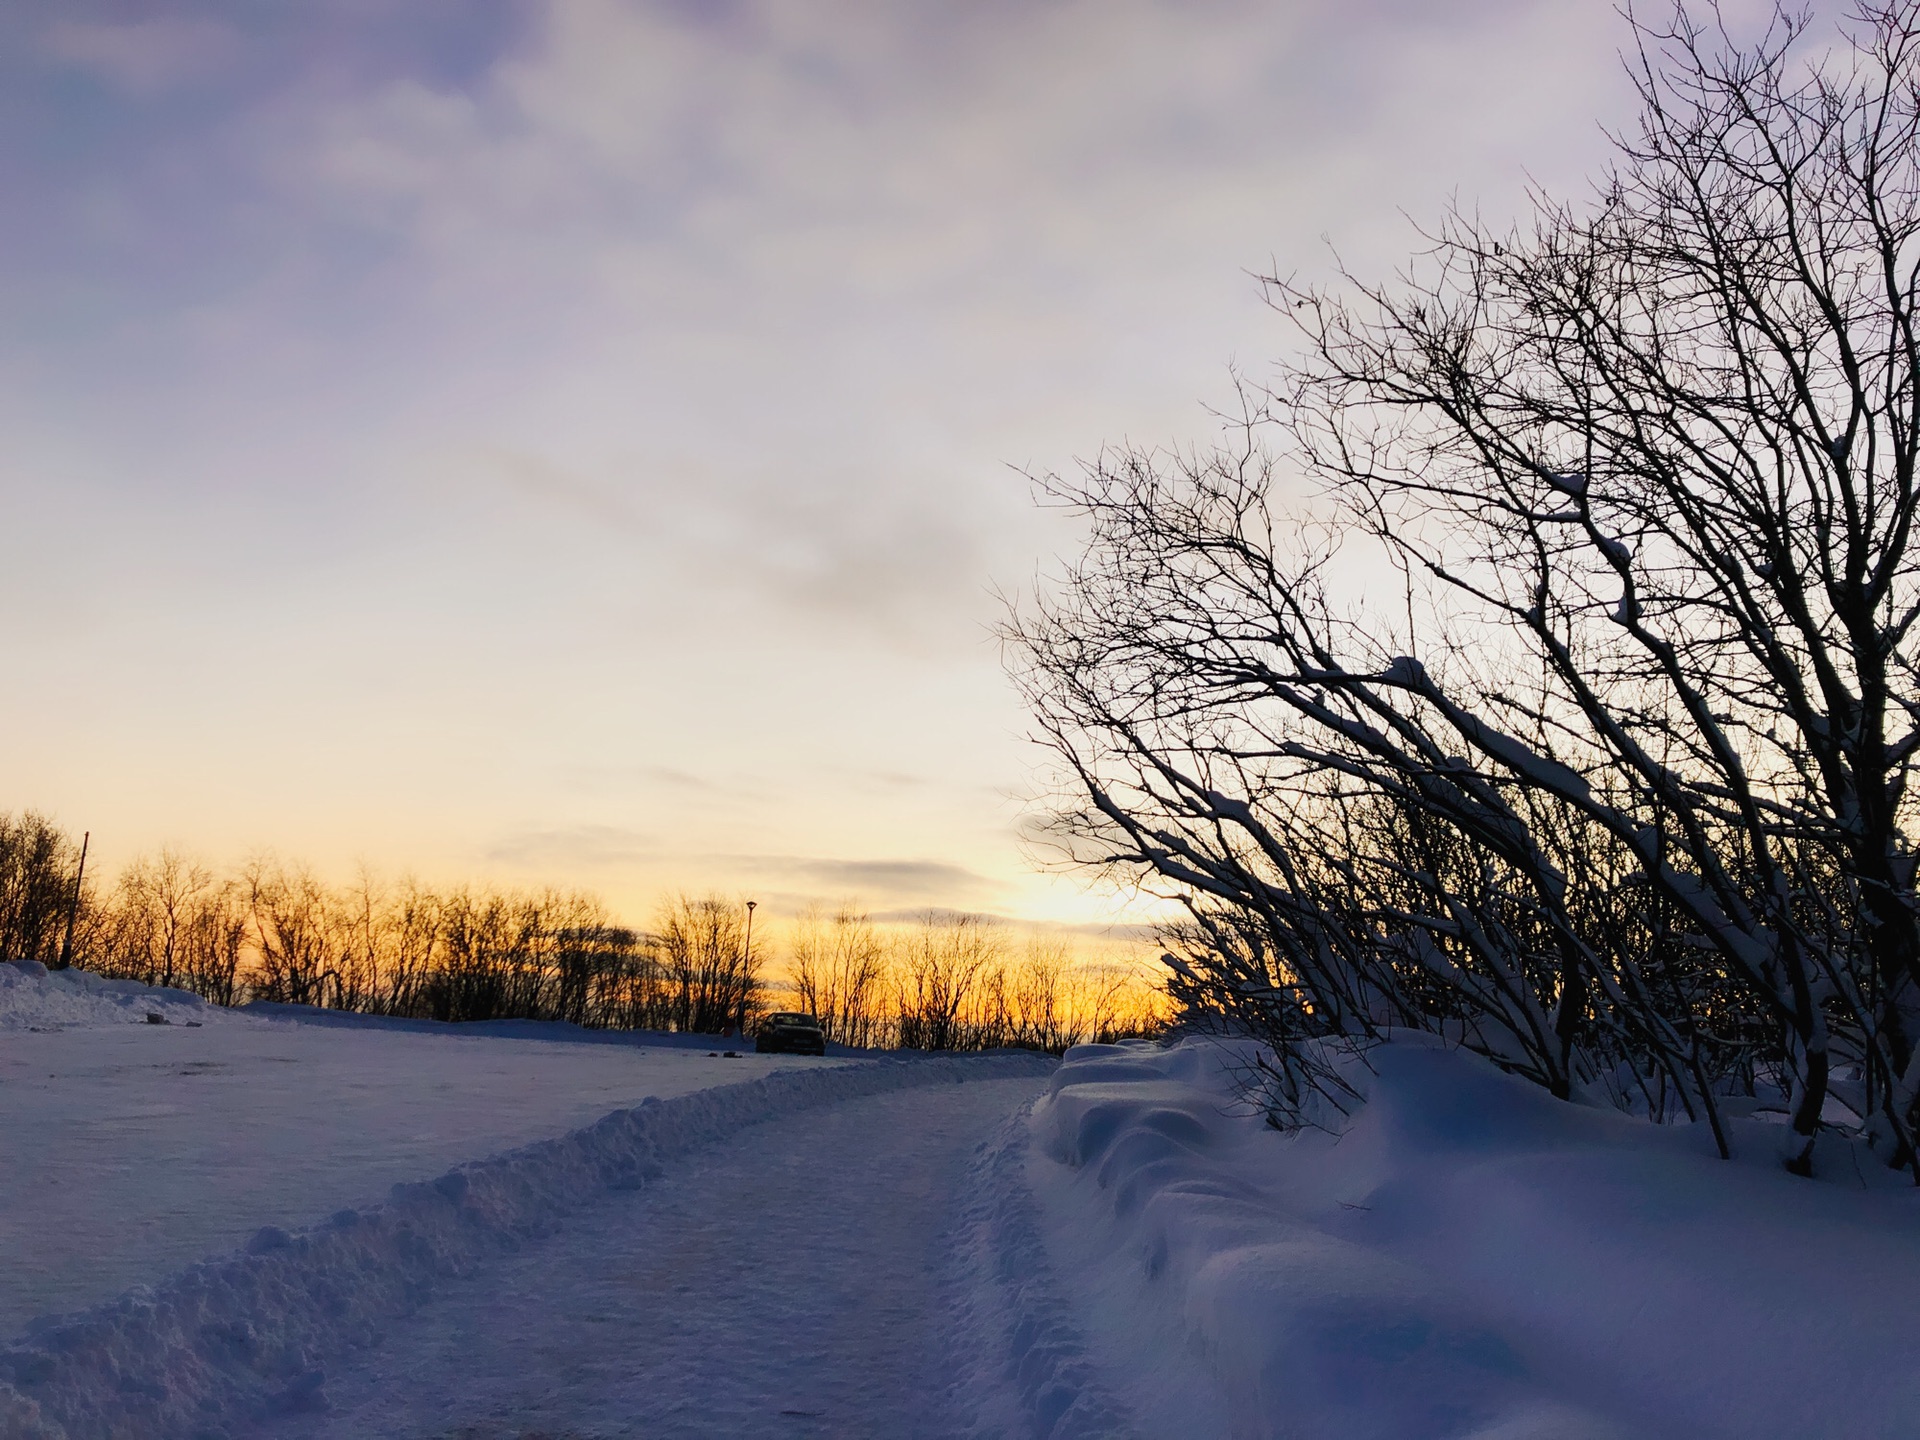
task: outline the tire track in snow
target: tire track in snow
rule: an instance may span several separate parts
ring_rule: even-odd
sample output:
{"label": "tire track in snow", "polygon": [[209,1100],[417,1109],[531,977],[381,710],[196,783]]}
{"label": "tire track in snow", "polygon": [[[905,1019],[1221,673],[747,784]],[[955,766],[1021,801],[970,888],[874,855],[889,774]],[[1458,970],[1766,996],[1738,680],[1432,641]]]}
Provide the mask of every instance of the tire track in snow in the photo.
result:
{"label": "tire track in snow", "polygon": [[362,1210],[345,1210],[302,1232],[266,1227],[239,1253],[203,1261],[155,1287],[142,1287],[80,1316],[45,1320],[0,1352],[0,1440],[217,1440],[277,1415],[317,1409],[326,1404],[326,1370],[419,1307],[441,1285],[550,1232],[560,1219],[611,1189],[636,1189],[660,1177],[664,1165],[756,1123],[879,1092],[996,1076],[1039,1075],[1052,1067],[1043,1056],[896,1060],[790,1072],[614,1112],[592,1126],[448,1172],[430,1183],[396,1186],[388,1202]]}
{"label": "tire track in snow", "polygon": [[978,1140],[1038,1088],[1033,1077],[888,1093],[856,1099],[740,1133],[638,1194],[607,1197],[544,1242],[456,1285],[329,1384],[332,1415],[279,1422],[263,1434],[282,1440],[514,1440],[533,1435],[601,1440],[734,1435],[934,1440],[961,1432],[950,1374],[953,1325],[943,1305],[949,1219]]}
{"label": "tire track in snow", "polygon": [[972,1411],[969,1433],[981,1440],[1030,1435],[1035,1440],[1132,1440],[1134,1432],[1124,1409],[1105,1389],[1087,1355],[1086,1341],[1047,1254],[1038,1202],[1024,1177],[1031,1142],[1030,1101],[1003,1122],[992,1138],[979,1148],[962,1219],[955,1239],[949,1301],[966,1340],[958,1349],[962,1369],[953,1381],[958,1407]]}

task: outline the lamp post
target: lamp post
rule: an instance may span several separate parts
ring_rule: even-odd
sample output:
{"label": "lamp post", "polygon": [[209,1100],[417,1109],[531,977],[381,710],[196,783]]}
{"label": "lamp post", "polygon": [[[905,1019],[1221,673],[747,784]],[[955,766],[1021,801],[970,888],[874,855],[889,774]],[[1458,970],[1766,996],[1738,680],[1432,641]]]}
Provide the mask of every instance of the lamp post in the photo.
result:
{"label": "lamp post", "polygon": [[757,902],[749,898],[745,903],[747,914],[743,959],[743,969],[747,972],[741,977],[742,985],[740,994],[738,1024],[741,1033],[745,1034],[745,1021],[748,996],[748,987],[751,971],[751,944],[753,917]]}

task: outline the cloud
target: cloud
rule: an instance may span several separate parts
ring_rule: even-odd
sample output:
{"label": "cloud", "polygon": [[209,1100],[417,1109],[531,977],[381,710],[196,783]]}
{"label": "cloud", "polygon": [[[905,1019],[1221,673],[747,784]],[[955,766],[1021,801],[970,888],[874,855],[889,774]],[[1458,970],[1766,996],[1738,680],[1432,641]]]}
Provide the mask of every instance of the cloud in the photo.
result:
{"label": "cloud", "polygon": [[598,525],[636,538],[656,539],[660,531],[629,497],[614,488],[599,484],[542,456],[497,449],[485,457],[510,486],[537,501],[579,514]]}
{"label": "cloud", "polygon": [[587,525],[707,594],[729,589],[756,606],[772,605],[913,649],[962,614],[969,625],[985,585],[988,527],[972,505],[944,503],[907,482],[870,494],[829,467],[797,461],[786,477],[756,476],[752,466],[718,474],[711,461],[693,457],[674,462],[679,484],[668,485],[639,467],[565,465],[540,454],[495,448],[482,453],[482,462],[513,492],[552,516]]}
{"label": "cloud", "polygon": [[580,869],[592,870],[651,861],[660,853],[657,838],[639,832],[608,825],[581,825],[565,828],[525,830],[500,839],[485,849],[483,858],[490,863],[524,869],[562,872]]}
{"label": "cloud", "polygon": [[850,860],[785,856],[738,856],[742,869],[791,880],[803,879],[835,896],[874,897],[897,905],[918,899],[945,904],[963,902],[970,896],[985,896],[1003,890],[1003,885],[962,866],[936,860]]}
{"label": "cloud", "polygon": [[129,95],[145,98],[200,80],[235,63],[243,50],[239,35],[228,27],[207,19],[161,15],[147,20],[125,23],[56,22],[43,32],[39,46],[45,57],[91,74]]}
{"label": "cloud", "polygon": [[[447,853],[649,897],[675,884],[754,886],[763,901],[863,894],[876,905],[1018,907],[1015,855],[995,782],[1028,762],[982,633],[995,577],[1017,586],[1073,535],[1066,520],[1034,515],[1009,463],[1063,469],[1108,439],[1193,439],[1236,354],[1253,369],[1279,343],[1247,270],[1319,265],[1331,233],[1365,274],[1407,252],[1400,205],[1423,217],[1450,188],[1508,206],[1526,167],[1563,191],[1589,167],[1620,30],[1610,8],[1509,0],[1276,4],[1263,0],[817,0],[475,0],[457,6],[31,2],[0,13],[1,163],[12,203],[0,246],[0,480],[22,514],[58,514],[44,552],[96,561],[87,603],[202,639],[243,621],[278,642],[290,616],[328,677],[322,704],[287,702],[287,724],[251,726],[249,768],[301,777],[311,815],[362,825],[368,764],[415,777],[391,802]],[[154,709],[116,704],[124,624],[58,650],[48,686],[109,728],[70,748],[45,794],[96,795],[107,826],[118,795],[144,794]],[[182,738],[164,768],[230,772],[228,692],[210,672],[168,711]],[[238,575],[233,592],[194,601],[195,575]],[[860,771],[936,775],[924,785],[848,779]],[[632,769],[636,755],[720,789]]]}
{"label": "cloud", "polygon": [[663,843],[659,836],[617,826],[590,824],[516,831],[494,842],[482,853],[486,862],[519,870],[551,874],[618,869],[691,873],[697,886],[726,889],[768,883],[787,886],[772,898],[799,904],[852,897],[896,907],[906,905],[962,905],[1001,894],[1007,886],[962,865],[937,859],[853,859],[788,854],[697,852]]}
{"label": "cloud", "polygon": [[[1393,206],[1437,185],[1463,184],[1551,110],[1536,91],[1581,85],[1610,58],[1547,79],[1517,51],[1579,52],[1595,27],[1516,3],[1475,3],[1440,25],[1405,3],[1312,7],[1118,0],[970,6],[740,3],[716,7],[581,0],[544,11],[544,25],[458,90],[404,75],[289,119],[275,172],[283,203],[378,249],[418,283],[397,307],[459,371],[484,356],[521,356],[512,392],[499,407],[464,400],[456,423],[481,431],[516,424],[529,441],[514,483],[557,510],[652,546],[699,583],[730,587],[851,631],[915,632],[951,644],[984,613],[988,575],[1024,573],[1038,529],[1002,462],[1064,463],[1063,443],[1095,447],[1122,413],[1151,433],[1194,420],[1236,347],[1256,335],[1251,267],[1321,261],[1318,235],[1404,229]],[[1441,81],[1470,71],[1500,78],[1467,89]]]}
{"label": "cloud", "polygon": [[750,514],[748,547],[752,565],[746,572],[756,587],[779,601],[908,639],[940,614],[970,610],[985,581],[985,549],[973,519],[957,507],[944,513],[935,504],[898,493],[861,500],[858,496],[835,497],[827,487],[773,494]]}
{"label": "cloud", "polygon": [[869,918],[882,924],[914,924],[931,918],[936,921],[966,918],[979,920],[1009,929],[1037,935],[1097,941],[1104,945],[1143,947],[1153,942],[1160,932],[1152,922],[1078,922],[1038,921],[988,910],[966,910],[943,906],[899,908],[872,912]]}

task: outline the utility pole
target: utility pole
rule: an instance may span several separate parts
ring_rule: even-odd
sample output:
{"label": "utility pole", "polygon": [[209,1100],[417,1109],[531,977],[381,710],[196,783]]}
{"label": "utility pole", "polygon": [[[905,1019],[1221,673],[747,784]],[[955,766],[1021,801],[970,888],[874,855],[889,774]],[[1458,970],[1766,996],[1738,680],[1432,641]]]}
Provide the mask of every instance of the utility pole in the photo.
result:
{"label": "utility pole", "polygon": [[62,969],[68,968],[71,962],[73,940],[88,848],[90,841],[90,831],[83,832],[83,843],[80,855],[61,949],[57,968]]}

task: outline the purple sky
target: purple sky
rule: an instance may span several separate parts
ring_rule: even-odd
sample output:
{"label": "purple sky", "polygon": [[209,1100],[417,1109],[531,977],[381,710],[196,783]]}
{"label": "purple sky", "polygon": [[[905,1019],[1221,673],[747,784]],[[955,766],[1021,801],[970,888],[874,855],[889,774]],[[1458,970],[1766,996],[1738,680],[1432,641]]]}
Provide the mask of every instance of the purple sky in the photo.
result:
{"label": "purple sky", "polygon": [[665,887],[740,889],[780,909],[811,896],[1093,921],[1113,902],[1030,872],[1015,833],[1037,761],[989,636],[995,585],[1018,588],[1069,536],[1031,506],[1018,467],[1062,467],[1108,440],[1204,440],[1233,362],[1257,378],[1284,340],[1249,271],[1325,272],[1329,238],[1362,270],[1393,265],[1452,190],[1494,216],[1514,213],[1527,175],[1571,193],[1605,157],[1598,125],[1631,115],[1614,54],[1624,29],[1604,3],[682,3],[25,4],[0,12],[0,493],[6,506],[0,809],[33,805],[94,836],[107,864],[168,840],[224,861],[268,845],[339,874],[360,857],[387,871],[591,884],[638,917]]}

